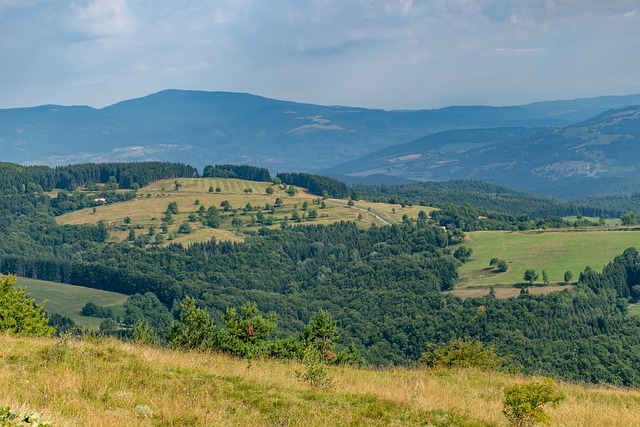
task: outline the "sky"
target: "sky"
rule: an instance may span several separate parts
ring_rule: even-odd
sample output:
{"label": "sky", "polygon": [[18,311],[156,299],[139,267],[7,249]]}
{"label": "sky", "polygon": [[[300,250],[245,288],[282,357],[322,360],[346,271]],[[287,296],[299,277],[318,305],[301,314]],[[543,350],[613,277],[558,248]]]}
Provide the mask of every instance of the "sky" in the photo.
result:
{"label": "sky", "polygon": [[640,0],[192,0],[0,0],[0,109],[48,104],[93,106],[97,108],[167,89],[243,92],[271,98],[325,105],[338,105],[388,109],[428,109],[456,105],[519,105],[537,101],[640,93]]}

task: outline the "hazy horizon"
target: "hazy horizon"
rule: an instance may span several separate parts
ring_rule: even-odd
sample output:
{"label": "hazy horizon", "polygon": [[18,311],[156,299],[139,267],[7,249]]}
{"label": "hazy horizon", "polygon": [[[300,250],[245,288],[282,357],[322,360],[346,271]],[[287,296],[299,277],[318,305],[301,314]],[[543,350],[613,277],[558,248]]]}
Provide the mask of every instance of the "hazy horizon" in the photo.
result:
{"label": "hazy horizon", "polygon": [[640,93],[638,44],[640,39],[640,5],[635,0],[535,0],[524,2],[512,0],[355,0],[261,1],[252,0],[145,2],[138,0],[0,0],[0,54],[3,60],[0,76],[3,85],[0,109],[51,104],[102,107],[171,88],[193,90],[249,93],[270,98],[322,105],[339,105],[391,110],[432,109],[455,105],[522,105],[540,101],[565,100]]}

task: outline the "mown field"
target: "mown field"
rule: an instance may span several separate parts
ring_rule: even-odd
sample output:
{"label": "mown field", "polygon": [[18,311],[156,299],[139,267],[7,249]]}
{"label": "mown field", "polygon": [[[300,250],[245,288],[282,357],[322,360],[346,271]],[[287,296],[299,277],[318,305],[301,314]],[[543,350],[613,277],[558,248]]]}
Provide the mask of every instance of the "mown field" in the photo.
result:
{"label": "mown field", "polygon": [[[578,279],[579,274],[588,265],[598,272],[616,256],[620,254],[628,247],[640,247],[640,231],[583,231],[579,232],[567,231],[527,232],[482,231],[467,233],[466,245],[473,249],[472,259],[460,268],[460,280],[457,287],[462,288],[477,285],[511,284],[522,283],[525,270],[534,268],[540,276],[537,283],[542,283],[541,271],[545,270],[551,283],[563,282],[564,272],[572,271],[574,281]],[[492,257],[507,260],[510,269],[505,273],[494,273],[489,268],[489,263]]]}
{"label": "mown field", "polygon": [[[170,242],[186,244],[198,241],[207,241],[214,237],[218,240],[242,241],[247,233],[256,233],[260,226],[255,221],[258,209],[267,217],[273,216],[273,223],[268,228],[279,228],[283,220],[287,219],[289,225],[306,224],[324,224],[347,220],[356,221],[366,227],[372,224],[382,225],[386,221],[392,222],[401,221],[403,216],[416,217],[420,209],[413,207],[356,201],[353,207],[347,206],[348,200],[327,199],[323,208],[319,198],[298,187],[297,195],[291,196],[286,193],[286,187],[264,182],[217,178],[178,179],[181,185],[179,190],[175,189],[174,180],[159,181],[139,190],[135,200],[96,207],[95,213],[91,207],[57,217],[60,224],[83,224],[104,221],[110,226],[110,233],[112,241],[122,241],[128,238],[132,227],[137,237],[149,233],[149,227],[155,227],[155,232],[160,232],[163,217],[169,203],[176,202],[180,212],[173,216],[173,223],[169,225],[163,244]],[[201,206],[214,206],[221,210],[222,224],[216,229],[202,225],[200,221],[189,221],[189,214],[197,214]],[[317,212],[317,218],[298,222],[291,220],[294,213],[307,217],[312,209]],[[180,224],[187,221],[193,230],[188,234],[178,234]],[[266,204],[274,205],[277,198],[282,199],[282,205],[271,212],[265,209]],[[225,200],[232,206],[228,212],[223,212],[220,205]],[[233,218],[241,220],[241,225],[232,225]],[[254,209],[249,212],[243,211],[248,203]],[[125,225],[125,218],[129,218],[130,223]],[[274,194],[267,194],[268,188]],[[431,208],[420,208],[427,211]],[[305,201],[308,206],[303,208]]]}
{"label": "mown field", "polygon": [[[212,353],[184,352],[152,348],[106,339],[88,338],[82,341],[17,338],[0,334],[0,389],[0,405],[28,412],[42,412],[43,418],[57,427],[76,426],[330,426],[508,426],[502,411],[504,387],[540,379],[472,369],[371,369],[347,367],[329,367],[327,373],[333,380],[330,389],[317,389],[298,379],[296,372],[305,372],[307,368],[300,363],[269,360],[253,360],[250,365],[245,360]],[[547,408],[553,426],[578,427],[634,426],[640,418],[640,392],[636,390],[558,382],[557,387],[566,394],[566,399],[555,408]]]}
{"label": "mown field", "polygon": [[90,328],[96,329],[100,326],[101,319],[84,316],[80,313],[83,306],[88,302],[93,302],[102,306],[108,306],[122,304],[126,301],[127,295],[78,286],[25,278],[19,277],[17,284],[25,289],[37,303],[45,302],[44,307],[47,313],[57,313],[72,318],[77,325]]}

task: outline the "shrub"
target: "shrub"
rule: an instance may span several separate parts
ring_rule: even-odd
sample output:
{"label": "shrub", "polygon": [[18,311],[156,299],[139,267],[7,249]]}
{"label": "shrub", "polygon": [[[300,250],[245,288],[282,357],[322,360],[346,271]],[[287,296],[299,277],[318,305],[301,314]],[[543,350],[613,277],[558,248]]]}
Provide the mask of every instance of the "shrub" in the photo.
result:
{"label": "shrub", "polygon": [[455,339],[445,344],[437,347],[427,346],[427,350],[421,357],[418,362],[431,367],[460,368],[474,367],[484,369],[496,369],[502,366],[507,359],[498,355],[493,347],[484,347],[483,343],[477,340],[459,339]]}
{"label": "shrub", "polygon": [[556,389],[555,384],[552,379],[546,378],[541,381],[508,387],[504,391],[503,412],[512,426],[519,427],[533,426],[536,422],[549,423],[551,417],[544,411],[544,405],[550,403],[555,406],[566,397],[564,393]]}
{"label": "shrub", "polygon": [[327,367],[319,350],[310,345],[305,348],[303,360],[302,362],[306,369],[304,372],[296,371],[296,377],[302,381],[306,382],[314,388],[327,389],[331,387],[332,383],[332,379],[328,374]]}

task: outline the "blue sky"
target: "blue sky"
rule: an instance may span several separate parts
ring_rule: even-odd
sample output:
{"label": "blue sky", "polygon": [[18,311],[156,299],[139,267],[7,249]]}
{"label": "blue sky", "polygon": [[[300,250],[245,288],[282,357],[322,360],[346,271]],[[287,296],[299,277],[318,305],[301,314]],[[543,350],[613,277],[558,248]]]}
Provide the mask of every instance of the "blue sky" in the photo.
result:
{"label": "blue sky", "polygon": [[0,108],[49,104],[104,106],[169,88],[245,92],[273,98],[328,105],[343,105],[390,109],[436,108],[452,105],[517,105],[536,101],[640,93],[640,0],[290,0],[0,0]]}

